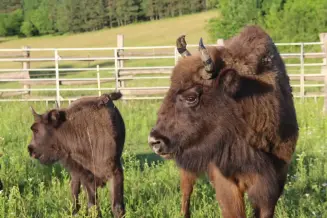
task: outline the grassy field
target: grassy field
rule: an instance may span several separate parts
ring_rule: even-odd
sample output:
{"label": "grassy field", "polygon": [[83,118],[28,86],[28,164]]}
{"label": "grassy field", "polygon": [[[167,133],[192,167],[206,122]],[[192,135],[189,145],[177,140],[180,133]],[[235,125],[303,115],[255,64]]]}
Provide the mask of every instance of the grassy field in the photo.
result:
{"label": "grassy field", "polygon": [[[71,201],[69,187],[69,175],[59,164],[49,167],[43,166],[28,156],[27,147],[31,134],[29,128],[32,122],[32,118],[27,103],[1,103],[0,108],[0,147],[4,155],[0,160],[1,166],[0,175],[6,189],[0,194],[0,217],[13,218],[29,217],[33,218],[44,217],[58,218],[63,217],[71,217]],[[179,217],[180,205],[179,174],[174,162],[162,160],[152,153],[147,144],[147,136],[156,118],[156,112],[161,101],[132,101],[124,102],[118,101],[116,104],[121,111],[125,121],[127,130],[127,137],[123,156],[125,173],[125,199],[127,212],[126,217],[149,217],[175,218]],[[276,211],[276,218],[307,217],[327,217],[327,166],[326,129],[327,119],[321,114],[322,101],[306,100],[302,102],[296,100],[296,107],[300,129],[300,137],[290,170],[285,192],[278,204]],[[219,207],[215,200],[214,191],[204,176],[196,185],[192,200],[191,209],[194,217],[220,217]],[[110,200],[107,187],[99,190],[100,204],[104,217],[110,217]],[[39,103],[34,105],[38,112],[42,112],[46,109],[44,104]],[[81,195],[82,202],[86,207],[86,196],[84,190]],[[85,207],[79,213],[80,217],[85,217]],[[247,215],[252,214],[248,206]]]}

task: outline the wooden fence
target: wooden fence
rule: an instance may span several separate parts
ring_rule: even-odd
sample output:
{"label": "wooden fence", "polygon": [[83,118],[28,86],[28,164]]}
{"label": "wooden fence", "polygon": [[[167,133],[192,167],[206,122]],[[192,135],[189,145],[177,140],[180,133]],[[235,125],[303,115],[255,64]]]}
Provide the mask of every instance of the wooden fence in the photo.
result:
{"label": "wooden fence", "polygon": [[[122,35],[117,35],[117,47],[95,48],[31,48],[27,46],[20,49],[0,49],[0,101],[59,101],[71,101],[86,95],[99,95],[103,92],[119,90],[124,94],[124,99],[161,99],[168,89],[171,70],[180,57],[175,46],[124,47],[124,40]],[[327,98],[327,67],[326,62],[327,34],[323,32],[320,36],[320,42],[288,43],[276,43],[282,57],[285,61],[294,91],[294,96],[298,98],[315,97],[313,98],[323,97]],[[188,45],[190,51],[197,49],[197,45]],[[223,44],[223,40],[219,39],[216,44]],[[327,108],[327,102],[324,107]]]}

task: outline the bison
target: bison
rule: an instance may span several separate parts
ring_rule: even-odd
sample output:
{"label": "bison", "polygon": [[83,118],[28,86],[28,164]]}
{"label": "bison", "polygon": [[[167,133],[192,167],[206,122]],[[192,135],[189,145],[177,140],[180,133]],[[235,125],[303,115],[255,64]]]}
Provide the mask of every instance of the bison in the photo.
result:
{"label": "bison", "polygon": [[148,141],[149,145],[155,153],[166,159],[174,159],[180,169],[182,200],[182,207],[181,211],[184,217],[190,217],[190,199],[195,182],[201,174],[207,174],[216,191],[216,197],[224,218],[231,217],[246,217],[245,213],[244,194],[247,194],[254,210],[255,217],[266,218],[273,217],[276,204],[283,191],[289,166],[295,149],[298,137],[298,126],[291,87],[284,63],[277,49],[269,35],[257,25],[247,26],[237,35],[227,40],[223,46],[205,46],[201,38],[199,44],[199,52],[192,54],[186,48],[185,35],[177,39],[177,47],[179,52],[183,57],[176,65],[172,71],[170,87],[158,111],[156,123],[149,134]]}
{"label": "bison", "polygon": [[108,94],[104,94],[98,97],[85,97],[77,100],[70,104],[68,108],[60,109],[53,109],[41,115],[37,114],[32,107],[32,111],[34,118],[34,122],[31,127],[33,134],[28,150],[30,156],[39,160],[41,164],[52,164],[58,161],[68,170],[71,176],[71,190],[74,201],[74,215],[79,211],[80,205],[78,199],[81,184],[85,189],[88,196],[88,207],[96,206],[99,213],[99,208],[97,202],[96,192],[98,187],[103,187],[109,179],[112,179],[112,185],[111,189],[112,195],[111,200],[112,210],[115,217],[121,217],[125,214],[123,186],[124,178],[121,157],[125,140],[125,125],[122,117],[119,111],[114,105],[113,100],[119,100],[122,96],[121,92],[115,92]]}

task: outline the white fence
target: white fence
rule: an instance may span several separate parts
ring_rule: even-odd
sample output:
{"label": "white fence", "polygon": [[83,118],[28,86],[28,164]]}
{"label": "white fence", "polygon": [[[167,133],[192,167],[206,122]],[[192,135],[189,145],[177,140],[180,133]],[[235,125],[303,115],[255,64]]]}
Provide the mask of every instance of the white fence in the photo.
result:
{"label": "white fence", "polygon": [[[171,70],[180,57],[175,46],[151,46],[147,47],[119,47],[97,48],[30,48],[26,47],[21,49],[0,49],[0,101],[4,102],[11,101],[58,101],[59,105],[62,101],[71,101],[87,93],[92,92],[91,95],[101,95],[101,93],[115,90],[123,92],[125,99],[161,99],[168,88],[170,75]],[[322,88],[325,88],[326,64],[326,53],[324,49],[318,51],[312,47],[316,46],[323,48],[323,42],[311,42],[307,43],[276,43],[279,49],[289,46],[297,47],[298,52],[284,53],[280,52],[284,60],[294,60],[290,63],[286,63],[294,90],[294,96],[303,98],[308,97],[319,97],[324,96]],[[102,56],[83,56],[82,52],[99,52]],[[80,93],[79,95],[63,97],[62,93],[67,91]],[[93,66],[81,67],[75,66],[85,65],[85,62],[101,62]],[[34,96],[33,92],[51,92],[52,94],[46,96],[38,94]],[[67,62],[77,62],[70,67],[60,66]],[[31,72],[37,72],[43,77],[32,78]],[[17,57],[12,53],[21,53],[28,54],[23,57]],[[198,45],[188,45],[189,50],[196,49]],[[310,47],[315,52],[305,52],[305,47]],[[129,63],[134,63],[134,66],[125,66]],[[18,63],[22,63],[22,67],[16,67]],[[154,61],[154,63],[146,64],[147,61]],[[23,88],[18,88],[19,84],[23,84]],[[314,89],[314,91],[308,91],[305,89]],[[92,84],[96,87],[87,87]],[[307,64],[305,60],[311,60]],[[42,54],[36,55],[37,51]],[[39,73],[48,72],[44,75]],[[136,83],[131,81],[142,81]],[[68,71],[70,74],[63,74]],[[71,54],[67,56],[65,52]],[[163,65],[160,63],[170,63]],[[60,87],[65,85],[69,87]],[[80,87],[73,87],[75,85]]]}

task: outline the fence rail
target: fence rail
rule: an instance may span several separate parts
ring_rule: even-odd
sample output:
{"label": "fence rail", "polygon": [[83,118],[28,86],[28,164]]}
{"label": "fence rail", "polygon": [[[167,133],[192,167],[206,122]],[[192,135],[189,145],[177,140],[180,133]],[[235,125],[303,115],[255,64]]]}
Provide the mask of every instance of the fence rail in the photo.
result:
{"label": "fence rail", "polygon": [[[121,36],[118,36],[117,47],[93,48],[30,48],[26,46],[21,49],[0,49],[0,102],[17,101],[57,101],[59,105],[64,101],[72,101],[83,95],[100,95],[104,91],[120,90],[124,95],[124,99],[162,99],[168,88],[171,70],[180,57],[175,46],[158,46],[124,47]],[[294,97],[300,98],[313,97],[326,97],[327,70],[326,35],[322,35],[320,42],[286,43],[275,43],[279,49],[297,47],[297,52],[280,52],[285,62],[294,92]],[[189,50],[197,49],[197,45],[188,45]],[[100,52],[101,54],[89,56],[90,52]],[[315,51],[309,51],[312,47],[316,47]],[[89,66],[92,61],[92,66],[85,67],[86,62]],[[65,96],[65,92],[74,92]],[[21,63],[21,67],[16,66]]]}

